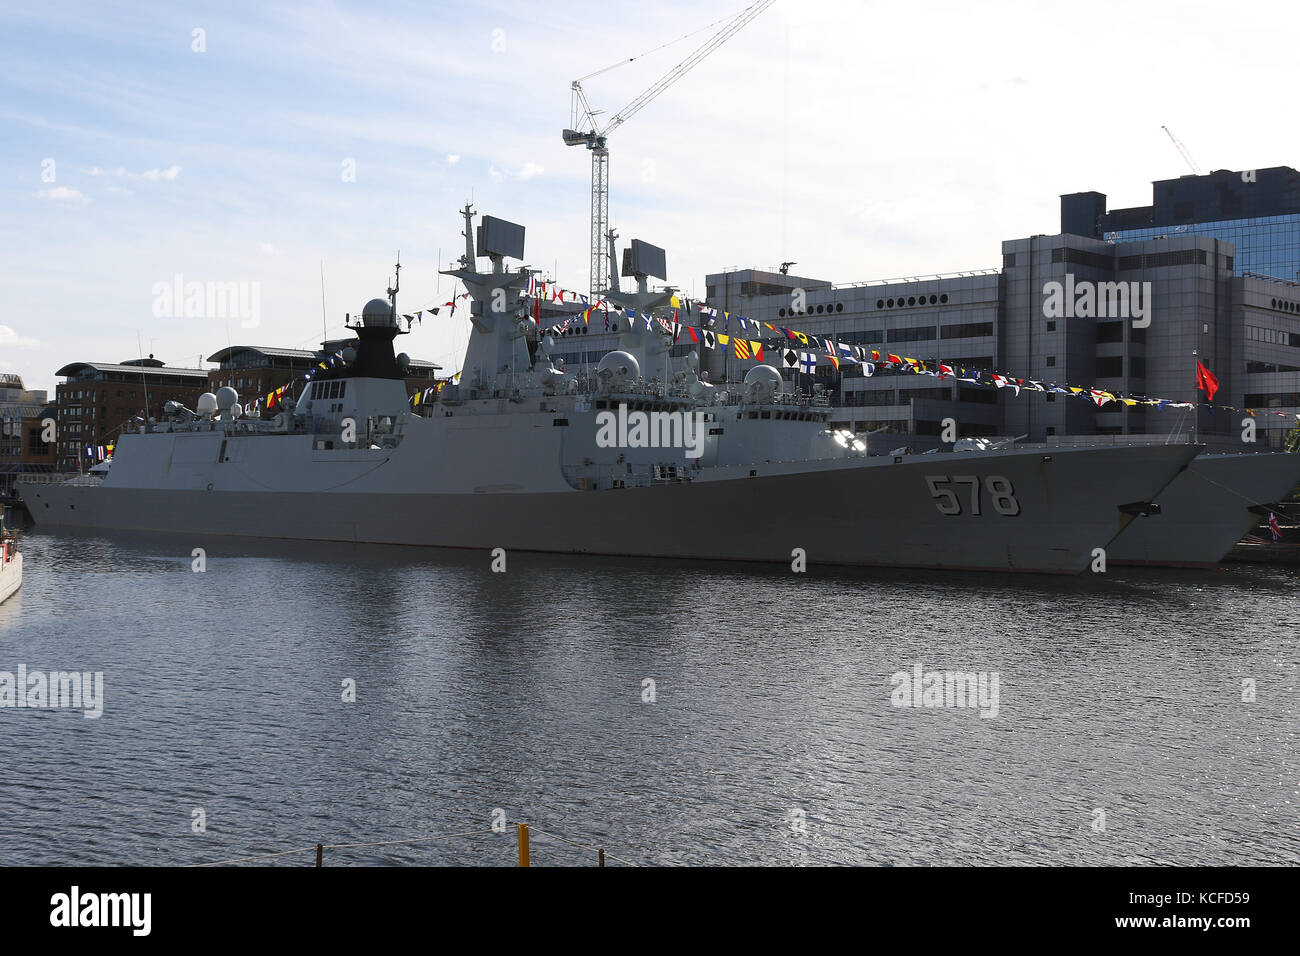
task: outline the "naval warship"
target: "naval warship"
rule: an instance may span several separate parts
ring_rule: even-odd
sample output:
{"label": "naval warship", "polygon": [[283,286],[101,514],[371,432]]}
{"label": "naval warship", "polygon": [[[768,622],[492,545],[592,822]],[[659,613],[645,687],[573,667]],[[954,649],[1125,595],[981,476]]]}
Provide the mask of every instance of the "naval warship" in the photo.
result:
{"label": "naval warship", "polygon": [[357,338],[341,366],[321,372],[272,418],[245,410],[231,387],[201,396],[194,411],[170,402],[161,421],[145,421],[120,437],[107,475],[19,487],[37,525],[605,555],[1078,574],[1140,514],[1193,458],[1201,446],[1098,447],[872,456],[855,435],[829,426],[832,409],[824,396],[787,387],[773,366],[756,364],[739,384],[715,385],[700,373],[697,353],[675,372],[669,357],[676,338],[667,326],[642,317],[668,314],[672,287],[650,288],[650,278],[666,280],[663,249],[637,241],[626,251],[623,273],[635,278],[636,291],[607,290],[604,298],[638,320],[619,322],[618,347],[602,357],[592,374],[573,374],[552,356],[557,342],[534,321],[526,293],[531,271],[505,263],[523,259],[524,226],[463,208],[465,254],[447,274],[461,281],[471,298],[471,330],[459,381],[442,386],[435,402],[412,408],[406,392],[396,283],[347,322]]}

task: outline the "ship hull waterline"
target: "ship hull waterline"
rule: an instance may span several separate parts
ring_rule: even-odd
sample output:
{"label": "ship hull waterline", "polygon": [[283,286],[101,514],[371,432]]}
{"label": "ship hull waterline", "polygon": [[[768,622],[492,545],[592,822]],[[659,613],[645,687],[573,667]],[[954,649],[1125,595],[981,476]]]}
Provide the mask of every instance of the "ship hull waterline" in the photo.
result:
{"label": "ship hull waterline", "polygon": [[[758,466],[753,476],[592,491],[476,494],[243,491],[125,488],[85,484],[27,485],[22,492],[37,526],[164,532],[540,552],[791,563],[800,548],[809,564],[1078,574],[1134,520],[1119,506],[1154,500],[1196,452],[1190,445],[1130,449],[1031,450],[989,458],[963,453],[847,461],[808,472]],[[994,502],[990,489],[1014,488],[1014,515],[1007,501]],[[954,499],[935,495],[934,488],[951,489],[961,512],[945,515]]]}

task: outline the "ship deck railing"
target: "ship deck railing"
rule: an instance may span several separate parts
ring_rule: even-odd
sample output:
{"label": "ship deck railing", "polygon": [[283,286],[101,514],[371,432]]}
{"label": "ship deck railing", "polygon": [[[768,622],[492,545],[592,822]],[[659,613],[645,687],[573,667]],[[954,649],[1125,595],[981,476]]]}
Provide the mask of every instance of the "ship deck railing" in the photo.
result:
{"label": "ship deck railing", "polygon": [[16,477],[17,483],[30,484],[53,485],[62,484],[74,478],[79,477],[79,473],[24,473]]}

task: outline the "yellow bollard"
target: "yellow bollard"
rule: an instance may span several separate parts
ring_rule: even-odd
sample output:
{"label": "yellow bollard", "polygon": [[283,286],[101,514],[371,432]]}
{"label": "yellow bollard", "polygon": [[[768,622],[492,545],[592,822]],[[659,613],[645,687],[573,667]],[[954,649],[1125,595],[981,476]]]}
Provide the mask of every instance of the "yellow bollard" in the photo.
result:
{"label": "yellow bollard", "polygon": [[530,867],[529,829],[527,824],[517,824],[518,842],[518,865],[521,867]]}

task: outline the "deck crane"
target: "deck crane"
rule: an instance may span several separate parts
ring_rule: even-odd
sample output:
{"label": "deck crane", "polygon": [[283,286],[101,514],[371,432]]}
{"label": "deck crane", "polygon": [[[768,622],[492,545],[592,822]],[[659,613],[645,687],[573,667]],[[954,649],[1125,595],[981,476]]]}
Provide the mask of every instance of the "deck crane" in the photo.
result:
{"label": "deck crane", "polygon": [[1165,132],[1176,147],[1194,174],[1198,176],[1202,175],[1201,170],[1185,146],[1172,132],[1167,126],[1162,125],[1161,129]]}
{"label": "deck crane", "polygon": [[597,118],[603,111],[593,109],[582,86],[584,82],[632,61],[634,56],[572,81],[571,127],[562,131],[564,143],[570,146],[585,146],[592,154],[590,258],[590,293],[593,302],[608,285],[613,265],[606,262],[606,244],[609,239],[609,152],[607,142],[610,133],[633,116],[675,83],[733,35],[773,4],[776,0],[757,0],[728,21],[703,44],[602,124]]}

